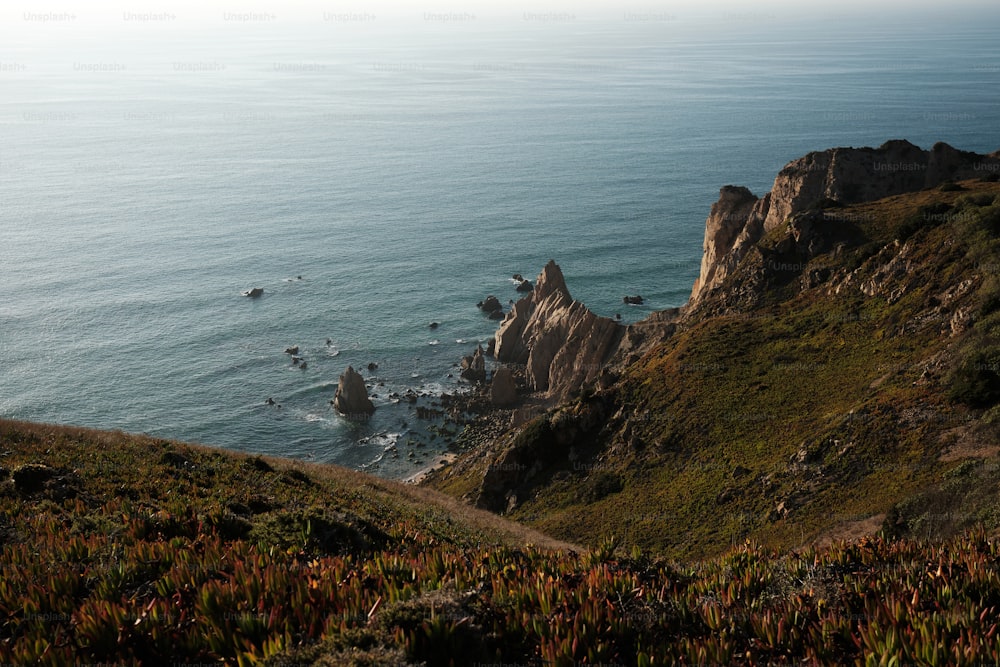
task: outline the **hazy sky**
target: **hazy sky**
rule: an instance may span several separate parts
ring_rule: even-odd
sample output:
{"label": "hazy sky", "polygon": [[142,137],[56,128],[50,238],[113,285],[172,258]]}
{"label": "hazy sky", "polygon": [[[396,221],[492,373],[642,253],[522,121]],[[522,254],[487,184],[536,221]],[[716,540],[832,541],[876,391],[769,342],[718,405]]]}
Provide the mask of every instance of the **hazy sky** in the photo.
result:
{"label": "hazy sky", "polygon": [[[700,0],[693,2],[674,0],[545,0],[504,2],[497,0],[135,0],[56,0],[40,2],[36,0],[5,0],[0,11],[0,27],[10,28],[32,22],[59,22],[58,14],[67,13],[76,17],[68,20],[78,25],[93,21],[109,22],[133,20],[135,15],[167,15],[167,21],[221,20],[254,13],[270,15],[262,21],[310,20],[318,16],[334,16],[365,15],[383,18],[400,16],[424,20],[450,13],[459,15],[454,20],[488,20],[492,18],[511,17],[526,20],[543,20],[546,12],[563,12],[578,20],[625,13],[675,20],[716,15],[731,19],[743,17],[749,20],[776,19],[850,12],[869,13],[911,13],[919,8],[954,17],[956,13],[996,6],[995,0],[959,0],[950,2],[943,8],[939,2],[928,0],[820,0],[813,2],[778,0]],[[261,21],[260,17],[249,16],[247,21]]]}

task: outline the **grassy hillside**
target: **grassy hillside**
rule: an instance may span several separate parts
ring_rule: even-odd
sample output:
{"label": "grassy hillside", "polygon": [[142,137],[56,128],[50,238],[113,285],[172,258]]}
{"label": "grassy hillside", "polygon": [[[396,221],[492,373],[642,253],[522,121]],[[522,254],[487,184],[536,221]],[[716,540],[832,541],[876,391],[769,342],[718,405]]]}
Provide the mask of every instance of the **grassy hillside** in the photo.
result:
{"label": "grassy hillside", "polygon": [[[559,537],[593,545],[612,534],[630,544],[675,558],[709,557],[749,538],[781,549],[884,529],[899,536],[942,537],[974,525],[1000,529],[1000,301],[1000,184],[969,181],[853,207],[828,206],[804,213],[767,236],[712,298],[685,319],[676,333],[625,370],[610,391],[583,391],[577,402],[560,407],[482,450],[467,451],[452,467],[429,477],[432,485]],[[488,468],[515,465],[505,496],[482,483]],[[828,241],[824,252],[803,254],[794,241],[803,228]]]}
{"label": "grassy hillside", "polygon": [[820,664],[898,662],[929,664],[996,664],[1000,654],[995,612],[1000,606],[1000,547],[980,530],[940,545],[878,539],[780,554],[746,542],[713,561],[672,563],[605,543],[587,554],[525,545],[560,546],[489,515],[457,507],[441,496],[334,468],[257,458],[139,436],[0,421],[0,664],[463,665],[492,664],[561,665],[771,664],[805,660]]}
{"label": "grassy hillside", "polygon": [[[379,589],[365,589],[366,576],[384,576],[387,595],[416,594],[414,580],[399,573],[438,557],[437,552],[534,546],[547,549],[572,547],[432,491],[383,480],[340,468],[244,455],[141,436],[0,420],[0,619],[0,664],[29,664],[39,655],[49,656],[52,664],[110,661],[113,656],[147,659],[177,655],[191,661],[231,659],[243,653],[259,656],[323,636],[326,628],[358,625],[379,598]],[[352,589],[340,599],[333,589],[347,585]],[[326,578],[327,589],[316,589],[317,577]],[[358,563],[381,570],[363,573]]]}

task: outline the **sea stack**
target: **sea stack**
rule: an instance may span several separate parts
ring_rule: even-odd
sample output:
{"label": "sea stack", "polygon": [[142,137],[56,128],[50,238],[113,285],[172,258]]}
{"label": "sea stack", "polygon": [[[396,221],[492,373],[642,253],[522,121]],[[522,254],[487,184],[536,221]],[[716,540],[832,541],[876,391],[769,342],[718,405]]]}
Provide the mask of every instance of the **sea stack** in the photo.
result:
{"label": "sea stack", "polygon": [[349,365],[345,372],[340,376],[338,386],[332,403],[335,410],[347,419],[363,421],[369,419],[376,408],[369,398],[363,378]]}
{"label": "sea stack", "polygon": [[480,344],[472,355],[463,358],[461,364],[462,370],[460,374],[461,378],[475,384],[485,383],[486,376],[484,352]]}
{"label": "sea stack", "polygon": [[572,299],[559,266],[550,259],[534,283],[534,289],[515,304],[500,326],[496,335],[495,358],[500,363],[525,367],[525,386],[529,392],[544,392],[551,401],[565,400],[580,388],[597,380],[607,366],[607,362],[616,349],[624,331],[613,319],[596,316],[581,303]]}

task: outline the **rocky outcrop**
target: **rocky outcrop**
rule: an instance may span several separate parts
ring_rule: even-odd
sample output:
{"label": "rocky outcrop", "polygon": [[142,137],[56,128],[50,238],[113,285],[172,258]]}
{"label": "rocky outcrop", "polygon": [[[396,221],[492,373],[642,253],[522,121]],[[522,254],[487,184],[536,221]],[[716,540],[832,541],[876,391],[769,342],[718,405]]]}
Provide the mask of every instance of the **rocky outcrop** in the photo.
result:
{"label": "rocky outcrop", "polygon": [[513,374],[509,368],[503,366],[496,370],[493,375],[490,385],[489,395],[491,404],[497,407],[507,407],[516,403],[518,399],[516,383]]}
{"label": "rocky outcrop", "polygon": [[340,376],[338,386],[332,403],[335,410],[347,419],[363,421],[369,419],[376,408],[369,398],[363,378],[349,365],[345,372]]}
{"label": "rocky outcrop", "polygon": [[708,293],[719,287],[764,235],[784,224],[795,215],[816,207],[833,204],[854,204],[933,187],[945,181],[984,176],[1000,167],[1000,156],[997,152],[987,156],[958,150],[944,143],[935,144],[928,152],[904,140],[894,140],[875,148],[837,148],[811,153],[788,164],[779,173],[770,192],[759,198],[743,187],[726,186],[721,189],[719,199],[712,207],[706,223],[701,271],[693,287],[689,306],[697,306]]}
{"label": "rocky outcrop", "polygon": [[481,346],[477,346],[477,350],[472,355],[462,358],[460,378],[475,384],[485,383],[486,378],[485,361],[484,352]]}
{"label": "rocky outcrop", "polygon": [[533,489],[546,483],[556,468],[565,467],[573,457],[574,448],[583,447],[607,418],[607,407],[600,398],[592,398],[559,409],[535,419],[524,428],[508,435],[501,442],[501,451],[485,471],[475,503],[477,507],[501,513],[515,509],[521,499],[531,496]]}
{"label": "rocky outcrop", "polygon": [[676,331],[677,323],[685,312],[680,308],[672,308],[651,313],[648,317],[627,326],[623,335],[612,358],[612,366],[624,366],[638,361],[642,353],[652,345],[667,339]]}
{"label": "rocky outcrop", "polygon": [[490,295],[484,300],[478,303],[477,305],[480,309],[489,314],[492,314],[496,312],[502,311],[502,305],[499,300],[495,295]]}
{"label": "rocky outcrop", "polygon": [[694,285],[689,303],[695,304],[702,294],[720,285],[725,277],[733,270],[748,248],[759,240],[770,201],[770,193],[759,199],[747,188],[728,185],[721,188],[719,200],[712,206],[706,224],[700,275]]}
{"label": "rocky outcrop", "polygon": [[607,369],[607,363],[623,333],[623,329],[612,319],[595,315],[581,303],[572,299],[561,271],[554,261],[550,261],[539,275],[532,293],[517,302],[501,324],[496,337],[495,357],[499,362],[524,366],[528,390],[545,393],[550,398],[563,400],[574,391],[594,382]]}
{"label": "rocky outcrop", "polygon": [[[494,355],[500,363],[523,365],[526,387],[559,402],[583,387],[604,387],[614,368],[635,361],[649,346],[666,338],[699,309],[707,295],[718,289],[742,263],[741,280],[726,292],[726,302],[735,307],[752,306],[767,289],[798,279],[806,289],[831,279],[829,269],[813,269],[800,276],[809,259],[824,251],[861,242],[857,222],[837,213],[838,207],[933,187],[945,181],[987,176],[1000,170],[1000,152],[984,155],[960,151],[940,142],[926,151],[906,141],[894,140],[875,148],[837,148],[811,153],[788,164],[779,173],[770,192],[758,197],[745,187],[724,186],[707,219],[700,273],[686,307],[657,312],[625,328],[610,318],[599,317],[571,297],[559,267],[551,260],[537,278],[533,291],[513,305],[498,329]],[[641,304],[641,297],[625,296],[624,303]],[[485,311],[500,304],[487,299]]]}

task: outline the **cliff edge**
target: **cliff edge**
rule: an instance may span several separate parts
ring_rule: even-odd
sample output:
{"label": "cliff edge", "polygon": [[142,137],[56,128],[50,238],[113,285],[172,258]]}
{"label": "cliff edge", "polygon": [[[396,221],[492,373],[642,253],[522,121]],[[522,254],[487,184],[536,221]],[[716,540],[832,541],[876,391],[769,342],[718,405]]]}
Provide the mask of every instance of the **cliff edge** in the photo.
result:
{"label": "cliff edge", "polygon": [[708,293],[719,288],[749,251],[765,236],[796,215],[817,207],[849,205],[872,201],[937,186],[946,181],[979,177],[1000,169],[1000,152],[984,155],[962,151],[940,142],[927,151],[905,140],[891,140],[877,148],[836,148],[810,153],[789,163],[777,174],[771,191],[758,198],[745,188],[729,185],[722,188],[719,199],[712,207],[706,222],[703,256],[699,278],[695,282],[688,305],[696,308]]}

